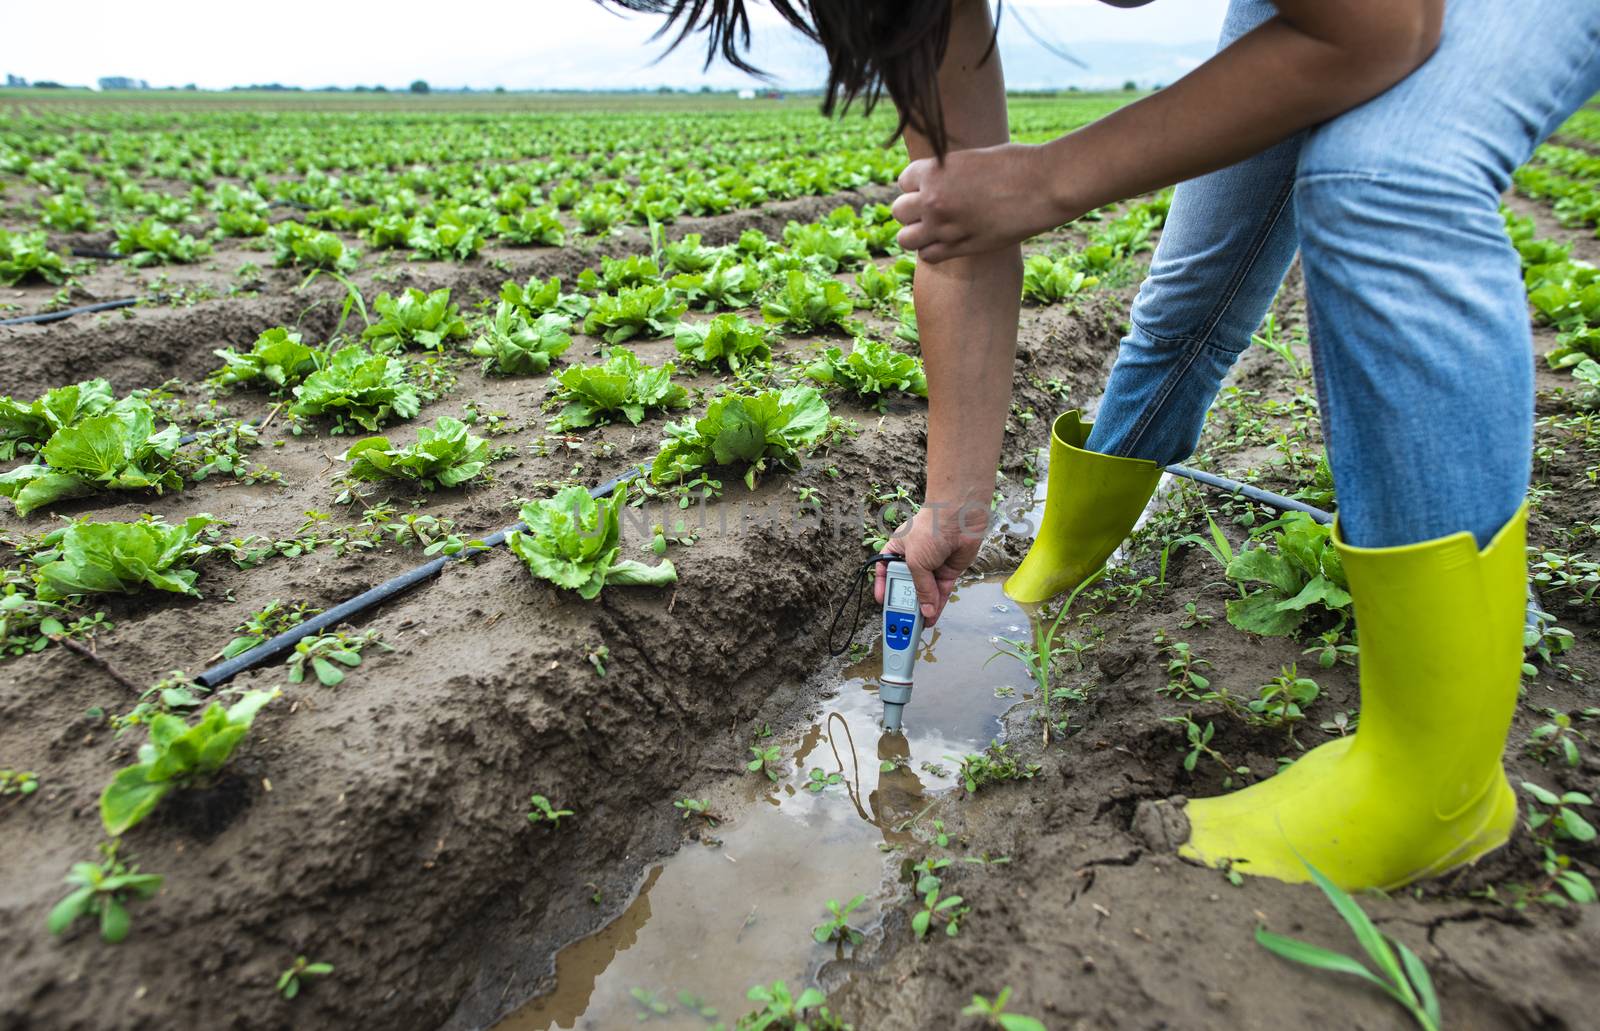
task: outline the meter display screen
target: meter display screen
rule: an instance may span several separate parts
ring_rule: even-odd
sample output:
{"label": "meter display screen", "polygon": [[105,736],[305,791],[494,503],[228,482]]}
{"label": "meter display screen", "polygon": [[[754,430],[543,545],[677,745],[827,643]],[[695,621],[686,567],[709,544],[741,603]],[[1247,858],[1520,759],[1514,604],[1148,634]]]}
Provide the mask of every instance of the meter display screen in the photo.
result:
{"label": "meter display screen", "polygon": [[913,611],[917,610],[917,597],[914,583],[907,580],[890,580],[887,606],[894,609]]}

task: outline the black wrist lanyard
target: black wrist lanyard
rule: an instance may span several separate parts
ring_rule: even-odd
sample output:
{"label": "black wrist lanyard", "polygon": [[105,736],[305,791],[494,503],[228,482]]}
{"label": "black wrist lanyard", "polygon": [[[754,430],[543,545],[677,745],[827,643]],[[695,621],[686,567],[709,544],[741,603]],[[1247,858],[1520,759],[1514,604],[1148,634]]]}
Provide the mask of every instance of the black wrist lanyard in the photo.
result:
{"label": "black wrist lanyard", "polygon": [[[868,575],[879,562],[903,561],[903,556],[887,552],[882,552],[866,560],[855,573],[833,617],[827,636],[829,655],[836,657],[847,651],[859,629],[862,606]],[[855,598],[855,611],[848,624],[848,634],[842,643],[835,647],[835,640],[841,617],[849,604],[852,593]]]}

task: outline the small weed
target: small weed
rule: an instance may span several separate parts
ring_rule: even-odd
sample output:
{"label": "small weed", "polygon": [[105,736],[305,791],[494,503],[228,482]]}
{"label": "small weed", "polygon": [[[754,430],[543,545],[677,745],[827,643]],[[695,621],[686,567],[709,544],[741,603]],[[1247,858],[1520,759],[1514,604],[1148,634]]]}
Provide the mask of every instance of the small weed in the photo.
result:
{"label": "small weed", "polygon": [[335,967],[325,962],[311,962],[303,955],[297,957],[292,965],[281,974],[277,981],[277,991],[286,999],[293,999],[300,993],[302,980],[306,978],[326,976],[333,973]]}
{"label": "small weed", "polygon": [[754,758],[745,764],[748,772],[763,772],[772,781],[776,782],[780,776],[779,767],[781,763],[780,749],[776,746],[753,746],[749,749]]}
{"label": "small weed", "polygon": [[844,779],[839,772],[825,773],[821,768],[811,768],[805,787],[814,794],[819,794],[828,787],[842,783]]}
{"label": "small weed", "polygon": [[102,940],[115,944],[125,939],[131,928],[131,920],[125,904],[132,899],[149,900],[160,890],[164,879],[162,875],[140,874],[136,865],[122,863],[117,857],[119,841],[115,840],[100,845],[101,863],[86,862],[74,864],[65,880],[75,888],[51,910],[46,924],[51,934],[60,935],[81,916],[99,916]]}
{"label": "small weed", "polygon": [[992,742],[983,753],[969,754],[963,757],[949,756],[945,758],[959,763],[959,775],[969,795],[975,793],[984,785],[1006,781],[1031,779],[1041,768],[1037,762],[1019,766],[1014,756],[1008,753],[1008,746]]}
{"label": "small weed", "polygon": [[1308,872],[1352,930],[1357,940],[1379,969],[1381,978],[1357,959],[1325,948],[1282,936],[1258,927],[1255,934],[1257,943],[1280,957],[1314,968],[1359,976],[1380,988],[1403,1006],[1424,1031],[1438,1031],[1441,1025],[1440,1006],[1425,964],[1407,946],[1382,934],[1354,900],[1314,867],[1306,864]]}
{"label": "small weed", "polygon": [[971,1004],[963,1008],[962,1015],[982,1017],[986,1026],[1007,1031],[1046,1031],[1044,1023],[1034,1017],[1005,1012],[1012,990],[1010,986],[1004,986],[992,1001],[979,994],[973,995]]}
{"label": "small weed", "polygon": [[530,804],[534,809],[527,814],[528,821],[537,824],[542,824],[546,823],[554,829],[558,829],[562,818],[575,816],[574,811],[567,809],[556,809],[545,795],[533,794],[530,798]]}
{"label": "small weed", "polygon": [[674,808],[678,809],[683,819],[698,817],[705,821],[709,826],[716,827],[720,819],[709,811],[709,801],[691,798],[685,798],[673,802]]}
{"label": "small weed", "polygon": [[1169,640],[1163,632],[1158,631],[1155,641],[1160,651],[1168,657],[1167,669],[1168,683],[1160,692],[1171,697],[1193,700],[1201,698],[1210,687],[1210,679],[1197,672],[1200,667],[1209,668],[1211,664],[1195,655],[1190,645],[1184,642]]}
{"label": "small weed", "polygon": [[832,918],[813,928],[813,938],[819,944],[837,940],[854,946],[860,944],[864,937],[863,933],[849,925],[850,914],[861,906],[866,900],[865,894],[859,894],[843,905],[837,900],[827,900],[826,907]]}
{"label": "small weed", "polygon": [[[1573,726],[1574,721],[1571,715],[1552,709],[1542,709],[1549,721],[1534,728],[1524,745],[1525,752],[1545,765],[1558,755],[1568,767],[1577,768],[1582,760],[1578,743],[1590,744],[1589,735]],[[1600,709],[1587,709],[1580,714],[1580,718],[1592,719],[1600,715]]]}
{"label": "small weed", "polygon": [[29,795],[37,791],[39,785],[36,773],[6,769],[0,769],[0,796],[15,795],[21,797]]}
{"label": "small weed", "polygon": [[385,651],[393,651],[391,647],[381,642],[379,631],[370,630],[361,632],[347,631],[325,632],[304,638],[296,644],[294,653],[287,661],[289,682],[296,684],[305,682],[308,665],[321,685],[332,687],[344,682],[346,674],[335,663],[352,669],[360,665],[364,648],[374,645]]}
{"label": "small weed", "polygon": [[793,996],[783,981],[775,981],[771,986],[757,985],[748,990],[747,999],[761,1007],[739,1018],[734,1031],[851,1031],[851,1026],[834,1017],[827,1008],[825,993],[814,987],[808,987],[797,996]]}
{"label": "small weed", "polygon": [[946,936],[955,937],[959,934],[961,920],[970,912],[970,907],[965,906],[963,898],[959,895],[941,896],[939,883],[922,896],[922,908],[912,916],[912,927],[917,939],[924,939],[932,928],[936,919],[944,921]]}

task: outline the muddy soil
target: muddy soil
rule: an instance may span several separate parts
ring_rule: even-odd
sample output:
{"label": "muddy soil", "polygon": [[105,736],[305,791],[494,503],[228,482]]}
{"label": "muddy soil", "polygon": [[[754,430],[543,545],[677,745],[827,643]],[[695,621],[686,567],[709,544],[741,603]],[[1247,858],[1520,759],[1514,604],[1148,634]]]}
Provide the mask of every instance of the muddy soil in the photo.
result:
{"label": "muddy soil", "polygon": [[[1043,770],[1032,780],[948,795],[932,813],[957,835],[946,850],[925,841],[911,856],[1006,855],[1008,865],[957,866],[948,886],[974,908],[957,938],[917,942],[910,932],[911,889],[902,885],[904,905],[857,955],[827,972],[830,1003],[864,1029],[958,1026],[970,995],[1014,987],[1011,1009],[1040,1016],[1050,1028],[1404,1028],[1414,1026],[1401,1008],[1373,986],[1287,964],[1258,947],[1251,936],[1257,926],[1360,955],[1351,933],[1316,890],[1246,877],[1240,885],[1150,846],[1131,826],[1141,801],[1220,794],[1229,769],[1208,759],[1186,774],[1183,731],[1165,720],[1187,709],[1159,693],[1169,679],[1155,636],[1190,643],[1214,685],[1249,694],[1293,662],[1323,688],[1298,736],[1307,748],[1330,739],[1335,715],[1358,709],[1357,677],[1352,666],[1323,669],[1293,641],[1247,637],[1226,624],[1220,568],[1198,549],[1177,549],[1167,570],[1168,588],[1149,588],[1136,604],[1091,601],[1070,635],[1094,645],[1079,668],[1070,657],[1056,663],[1056,677],[1087,695],[1070,709],[1072,736],[1043,749],[1032,704],[1011,712],[1013,739]],[[1600,913],[1593,907],[1509,906],[1510,886],[1545,884],[1538,848],[1520,825],[1511,843],[1470,869],[1384,897],[1364,896],[1360,902],[1386,932],[1414,949],[1432,972],[1448,1028],[1593,1028],[1594,957],[1600,948]],[[1600,785],[1600,761],[1587,746],[1577,767],[1537,760],[1523,745],[1548,708],[1571,714],[1600,704],[1600,624],[1594,607],[1546,595],[1543,606],[1577,636],[1564,672],[1545,668],[1529,680],[1510,735],[1509,780],[1595,794]],[[1600,514],[1600,494],[1587,472],[1600,458],[1569,444],[1567,454],[1537,466],[1532,544],[1578,551],[1562,532]],[[1251,729],[1203,705],[1190,717],[1217,726],[1212,745],[1232,765],[1248,765],[1250,782],[1272,775],[1278,755],[1295,754],[1280,730]],[[1214,411],[1198,460],[1280,491],[1293,485],[1265,448],[1234,447],[1230,418]],[[1263,349],[1252,348],[1237,371],[1235,386],[1259,394],[1248,409],[1253,416],[1312,387]],[[1572,415],[1567,377],[1542,368],[1537,378],[1541,416]],[[1130,547],[1123,582],[1156,575],[1160,541],[1148,537]],[[1512,207],[1539,220],[1541,233],[1593,251],[1593,242],[1563,231],[1540,206],[1510,197]],[[1277,304],[1280,326],[1302,324],[1303,292],[1294,274]],[[1204,499],[1237,544],[1244,506],[1220,506],[1214,494]],[[1164,533],[1206,532],[1204,517],[1191,505]],[[1595,877],[1600,853],[1591,843],[1569,849],[1580,869]],[[1540,329],[1535,340],[1540,356],[1553,344],[1553,333]],[[1286,416],[1269,418],[1272,429],[1290,431]],[[1188,495],[1168,494],[1169,511]],[[1542,443],[1559,436],[1542,425]]]}
{"label": "muddy soil", "polygon": [[[39,792],[0,804],[0,921],[11,931],[0,945],[0,1028],[439,1027],[473,986],[495,981],[485,957],[515,940],[520,978],[495,984],[504,1005],[540,993],[558,949],[619,913],[648,864],[679,846],[684,828],[669,804],[681,784],[738,769],[757,727],[791,720],[809,705],[804,686],[822,654],[823,619],[861,553],[859,501],[876,485],[902,484],[920,494],[925,407],[912,399],[892,400],[882,412],[833,397],[834,411],[863,427],[788,475],[769,475],[751,492],[731,476],[722,499],[689,516],[703,531],[695,544],[670,551],[681,577],[676,589],[612,590],[591,604],[537,582],[503,549],[459,565],[365,620],[394,651],[372,651],[340,688],[288,684],[282,665],[243,676],[232,687],[283,689],[213,787],[173,798],[125,840],[121,857],[167,878],[156,900],[133,906],[133,934],[122,946],[105,946],[85,923],[54,939],[43,928],[70,864],[91,859],[102,836],[95,800],[112,772],[131,761],[143,732],[116,735],[104,715],[129,710],[137,699],[98,665],[59,647],[0,665],[0,751],[5,767],[39,772]],[[0,331],[0,381],[16,396],[99,374],[123,391],[170,381],[179,399],[198,402],[213,347],[246,346],[264,327],[295,323],[314,341],[333,331],[339,291],[322,282],[300,297],[280,275],[259,298],[229,298]],[[326,546],[244,572],[214,556],[200,566],[202,599],[109,598],[103,608],[116,628],[95,636],[96,654],[133,685],[151,684],[171,669],[203,669],[245,617],[273,599],[327,607],[423,561],[419,551],[380,541],[374,548]],[[482,535],[515,522],[515,497],[542,496],[559,482],[597,483],[651,457],[662,417],[534,447],[546,379],[487,379],[463,362],[455,389],[420,416],[505,410],[518,455],[498,465],[494,483],[465,490],[369,496],[451,519],[463,535]],[[37,534],[58,514],[130,519],[147,510],[173,520],[201,511],[229,520],[234,534],[299,535],[311,512],[333,513],[322,526],[350,527],[361,513],[333,505],[344,439],[313,423],[298,436],[279,418],[251,457],[283,475],[281,484],[211,479],[176,494],[81,501],[26,521],[0,517],[3,531]],[[1044,413],[1054,405],[1047,379],[1088,391],[1105,372],[1126,298],[1110,294],[1025,314],[1018,399]],[[597,260],[593,248],[507,256],[510,270],[417,263],[386,283],[358,274],[363,289],[451,286],[465,310],[509,278],[574,273]],[[781,204],[725,218],[681,221],[671,233],[703,232],[709,244],[884,196],[881,190]],[[288,1003],[272,987],[297,954],[335,964],[332,980]],[[1006,466],[1019,472],[1043,443],[1047,419],[1017,420],[1007,441]],[[534,791],[579,814],[555,832],[527,821],[527,798]],[[624,549],[639,550],[652,522],[683,516],[673,504],[626,520]],[[267,417],[268,398],[242,393],[221,401],[234,417]],[[645,249],[632,232],[604,242],[606,254]],[[671,355],[671,341],[633,343],[647,361]],[[600,343],[579,337],[567,358],[585,361]],[[798,503],[800,487],[818,490],[820,512]],[[589,659],[608,648],[603,678]],[[402,441],[415,432],[403,423],[387,431]]]}

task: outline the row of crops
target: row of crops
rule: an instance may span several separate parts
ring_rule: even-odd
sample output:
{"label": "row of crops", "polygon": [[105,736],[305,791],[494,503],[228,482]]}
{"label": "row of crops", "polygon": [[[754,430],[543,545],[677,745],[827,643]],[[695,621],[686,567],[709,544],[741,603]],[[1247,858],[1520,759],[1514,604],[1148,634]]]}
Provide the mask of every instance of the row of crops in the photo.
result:
{"label": "row of crops", "polygon": [[[1545,357],[1551,369],[1567,369],[1588,392],[1600,391],[1600,268],[1572,257],[1572,245],[1540,237],[1532,220],[1507,213],[1507,229],[1522,258],[1529,297],[1536,319],[1558,330],[1557,344]],[[1568,229],[1591,230],[1600,239],[1600,111],[1584,108],[1563,125],[1556,138],[1576,145],[1549,143],[1538,147],[1532,160],[1513,174],[1515,192],[1548,205],[1557,222]]]}
{"label": "row of crops", "polygon": [[[47,121],[24,115],[0,139],[0,175],[14,182],[7,229],[0,231],[0,283],[15,284],[34,276],[61,285],[71,276],[70,256],[51,248],[48,233],[109,234],[104,253],[142,266],[203,261],[221,239],[268,241],[276,265],[349,271],[359,262],[360,248],[401,251],[419,259],[467,261],[491,242],[507,246],[562,246],[571,235],[604,236],[620,225],[668,224],[683,216],[711,216],[779,200],[829,194],[894,179],[903,163],[898,151],[881,146],[889,124],[881,118],[820,124],[806,108],[779,115],[703,114],[676,119],[669,137],[654,117],[578,116],[533,119],[470,115],[376,122],[355,116],[240,114],[228,117],[53,111]],[[1100,100],[1073,110],[1082,121],[1115,104]],[[1023,111],[1018,128],[1047,124],[1044,111]]]}
{"label": "row of crops", "polygon": [[[698,233],[655,243],[650,253],[604,258],[568,286],[558,278],[504,282],[498,293],[464,309],[447,289],[382,292],[368,303],[351,284],[349,328],[319,342],[286,325],[265,329],[252,343],[218,349],[203,388],[216,399],[258,394],[282,433],[356,436],[338,456],[342,473],[335,502],[382,508],[368,493],[374,483],[407,493],[459,490],[492,480],[497,466],[520,450],[503,442],[494,417],[437,417],[403,438],[392,431],[447,395],[470,367],[489,378],[518,377],[543,390],[547,434],[533,445],[619,423],[634,426],[694,409],[684,420],[662,422],[653,457],[633,486],[598,500],[578,482],[523,502],[506,544],[533,576],[588,600],[619,586],[664,586],[678,577],[667,550],[680,541],[658,526],[651,561],[623,558],[618,517],[624,504],[714,500],[729,475],[748,486],[862,430],[829,406],[830,395],[881,412],[894,396],[926,396],[910,292],[916,262],[893,244],[897,226],[884,204],[839,208],[813,223],[790,222],[778,239],[749,228],[728,245],[708,246]],[[194,420],[165,390],[137,389],[119,396],[103,378],[57,387],[36,398],[0,398],[0,449],[19,464],[0,475],[0,488],[18,516],[35,518],[73,500],[179,491],[215,475],[258,483],[276,475],[256,458],[261,431],[249,422],[213,417],[189,435],[175,423]],[[8,534],[0,649],[15,656],[106,631],[105,613],[91,611],[100,594],[159,591],[198,597],[204,562],[222,560],[246,570],[330,544],[327,540],[230,535],[220,521],[198,513],[181,521],[76,519],[41,534]],[[274,691],[248,691],[228,705],[210,701],[197,685],[177,679],[160,684],[123,723],[150,728],[139,762],[118,772],[101,792],[104,860],[75,867],[73,890],[49,920],[58,933],[79,917],[98,916],[105,939],[119,941],[131,927],[126,903],[152,895],[161,881],[124,865],[118,843],[174,791],[208,782],[227,762]],[[1166,214],[1162,196],[1091,224],[1082,246],[1048,248],[1027,258],[1023,299],[1052,304],[1126,278]],[[375,639],[346,629],[303,640],[287,663],[288,680],[339,684]],[[475,541],[420,511],[363,527],[365,533],[402,535],[431,554],[471,551]],[[276,602],[241,624],[223,654],[236,655],[315,612]],[[630,344],[669,340],[672,359],[652,363]],[[360,547],[349,534],[337,546]]]}

